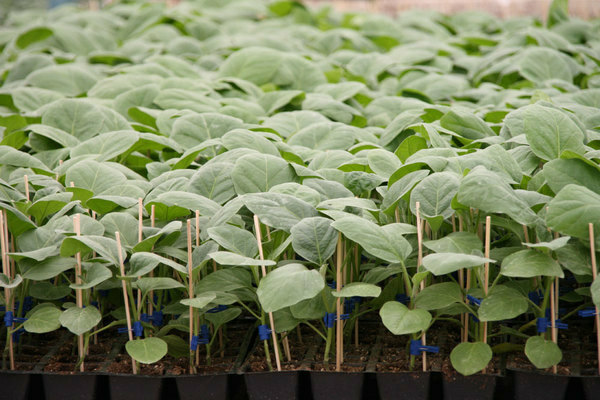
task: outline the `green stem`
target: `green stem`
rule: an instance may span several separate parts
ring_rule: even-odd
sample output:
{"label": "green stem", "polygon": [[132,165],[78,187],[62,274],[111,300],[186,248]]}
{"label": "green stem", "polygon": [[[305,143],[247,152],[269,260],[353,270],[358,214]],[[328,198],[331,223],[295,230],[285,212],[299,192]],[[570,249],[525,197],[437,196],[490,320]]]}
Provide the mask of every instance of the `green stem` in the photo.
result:
{"label": "green stem", "polygon": [[327,337],[317,328],[309,322],[307,321],[303,321],[303,323],[304,323],[314,330],[324,341],[327,341]]}
{"label": "green stem", "polygon": [[325,350],[324,357],[324,362],[325,366],[328,366],[331,347],[331,345],[333,341],[334,332],[334,328],[327,328],[327,334]]}

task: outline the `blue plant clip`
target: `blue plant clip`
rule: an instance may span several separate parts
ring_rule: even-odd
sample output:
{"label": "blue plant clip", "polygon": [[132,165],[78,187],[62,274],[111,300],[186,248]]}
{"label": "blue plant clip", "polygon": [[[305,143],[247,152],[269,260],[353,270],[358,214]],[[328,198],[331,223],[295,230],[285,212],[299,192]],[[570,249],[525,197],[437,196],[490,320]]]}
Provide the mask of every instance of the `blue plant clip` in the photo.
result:
{"label": "blue plant clip", "polygon": [[200,335],[198,343],[201,344],[208,344],[210,341],[210,334],[208,326],[204,324],[200,326]]}
{"label": "blue plant clip", "polygon": [[410,345],[410,354],[415,356],[419,356],[423,352],[438,353],[439,351],[439,347],[435,346],[425,346],[421,344],[421,340],[417,339],[418,340],[411,340]]}
{"label": "blue plant clip", "polygon": [[408,305],[410,302],[410,297],[407,295],[403,293],[399,294],[398,293],[395,297],[395,300],[403,304]]}
{"label": "blue plant clip", "polygon": [[6,327],[12,327],[13,323],[20,323],[24,322],[28,319],[26,318],[22,318],[14,317],[13,311],[9,311],[5,313],[4,318],[4,322]]}
{"label": "blue plant clip", "polygon": [[531,301],[537,305],[539,305],[543,299],[544,297],[542,293],[538,290],[536,291],[532,291],[528,293],[528,297]]}
{"label": "blue plant clip", "polygon": [[140,316],[140,320],[143,322],[148,323],[152,323],[153,326],[161,326],[163,322],[163,315],[162,311],[153,311],[152,315],[151,316],[146,313],[142,313]]}
{"label": "blue plant clip", "polygon": [[[324,322],[327,328],[332,328],[335,326],[335,322],[337,319],[337,314],[335,313],[326,313],[323,319]],[[345,320],[349,319],[349,314],[340,314],[340,320]]]}
{"label": "blue plant clip", "polygon": [[[540,333],[544,333],[546,332],[548,328],[552,328],[552,323],[548,320],[549,319],[544,317],[542,318],[538,318],[536,322],[537,332]],[[558,320],[555,320],[555,327],[558,329],[568,329],[568,324],[564,323],[561,322],[560,319],[556,319]]]}
{"label": "blue plant clip", "polygon": [[118,333],[125,333],[131,331],[133,332],[134,336],[139,337],[143,336],[143,331],[144,329],[141,321],[134,321],[132,329],[128,329],[127,327],[122,327],[117,329]]}
{"label": "blue plant clip", "polygon": [[471,295],[468,295],[466,296],[467,300],[476,305],[479,306],[481,305],[482,300],[475,297]]}
{"label": "blue plant clip", "polygon": [[190,346],[190,350],[192,351],[196,351],[199,343],[199,336],[197,335],[193,335],[191,339]]}
{"label": "blue plant clip", "polygon": [[268,340],[272,331],[268,326],[269,325],[259,325],[258,327],[258,331],[260,340]]}
{"label": "blue plant clip", "polygon": [[596,315],[596,309],[594,308],[585,308],[587,309],[579,310],[578,312],[578,316],[583,317],[591,317]]}
{"label": "blue plant clip", "polygon": [[99,306],[99,303],[96,301],[92,300],[91,302],[90,300],[90,305],[96,308],[100,307]]}
{"label": "blue plant clip", "polygon": [[475,323],[479,323],[480,321],[474,314],[470,313],[469,314],[471,318],[472,318]]}
{"label": "blue plant clip", "polygon": [[335,280],[330,283],[326,283],[328,284],[326,285],[332,289],[336,289],[337,287],[337,283]]}
{"label": "blue plant clip", "polygon": [[360,296],[354,296],[344,300],[344,303],[345,309],[348,313],[352,313],[356,307],[356,305],[361,303],[362,299]]}
{"label": "blue plant clip", "polygon": [[227,305],[219,305],[216,307],[212,308],[207,311],[207,313],[217,313],[225,310],[228,309]]}

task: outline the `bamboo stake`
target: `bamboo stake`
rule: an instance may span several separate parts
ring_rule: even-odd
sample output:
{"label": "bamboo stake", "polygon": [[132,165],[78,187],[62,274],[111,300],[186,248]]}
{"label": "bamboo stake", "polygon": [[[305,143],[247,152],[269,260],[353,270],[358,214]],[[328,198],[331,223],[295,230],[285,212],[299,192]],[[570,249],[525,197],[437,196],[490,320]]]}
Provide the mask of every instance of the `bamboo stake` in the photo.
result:
{"label": "bamboo stake", "polygon": [[[491,222],[491,217],[487,215],[486,219],[485,234],[485,258],[489,258],[490,254],[490,244]],[[489,262],[484,263],[484,293],[487,298],[488,293],[489,279]],[[488,325],[486,320],[484,323],[483,342],[487,344],[487,333]]]}
{"label": "bamboo stake", "polygon": [[[4,210],[0,210],[0,240],[2,263],[2,270],[5,275],[9,277],[9,266],[7,262],[6,255],[7,251],[6,247],[5,228],[7,224],[6,218]],[[8,334],[9,353],[10,365],[11,370],[15,370],[14,354],[12,334]],[[8,288],[4,288],[5,300],[5,307],[7,311],[11,310],[10,305],[10,300],[11,290]],[[12,326],[9,328],[12,329]]]}
{"label": "bamboo stake", "polygon": [[[274,351],[276,360],[277,370],[281,372],[281,365],[278,345],[277,342],[277,333],[276,335],[274,320],[272,312],[268,312],[269,318],[270,326],[274,348]],[[261,261],[264,261],[264,256],[262,244],[262,237],[260,227],[260,222],[258,216],[254,214],[254,222],[256,234],[257,242],[259,250],[259,256]],[[263,278],[267,274],[265,265],[263,264],[261,267]]]}
{"label": "bamboo stake", "polygon": [[[555,293],[554,282],[552,282],[550,289],[550,307],[551,327],[551,331],[552,341],[557,344],[557,329],[555,324],[556,316],[555,297]],[[552,368],[554,374],[558,373],[557,372],[557,365],[553,365]]]}
{"label": "bamboo stake", "polygon": [[[148,311],[149,315],[153,315],[153,310],[154,292],[150,290],[149,294],[150,300],[148,307]],[[151,210],[150,219],[151,227],[154,228],[155,226],[155,204],[151,205]],[[150,271],[149,277],[154,277],[154,275],[153,271]]]}
{"label": "bamboo stake", "polygon": [[[423,239],[422,222],[420,218],[420,202],[416,202],[415,205],[416,210],[416,214],[418,249],[417,269],[417,273],[419,272],[422,262],[423,255],[422,246]],[[422,352],[422,370],[425,371],[427,370],[427,359],[426,352]],[[426,344],[426,332],[423,330],[421,338],[421,343],[424,347]],[[424,290],[425,284],[423,279],[420,284],[420,290]]]}
{"label": "bamboo stake", "polygon": [[[143,239],[143,200],[142,198],[138,198],[138,242],[141,242]],[[137,289],[137,305],[138,315],[142,307],[142,293],[141,289]],[[139,275],[137,279],[140,279]]]}
{"label": "bamboo stake", "polygon": [[[462,312],[461,317],[461,342],[467,341],[468,331],[468,314]],[[461,289],[465,289],[465,271],[463,267],[459,271],[459,285]],[[459,232],[463,232],[463,218],[459,213],[459,227],[458,225]],[[464,302],[464,297],[463,300]]]}
{"label": "bamboo stake", "polygon": [[[360,266],[359,263],[360,261],[358,248],[358,244],[355,244],[355,245],[354,249],[356,273],[358,277],[359,275]],[[357,317],[355,321],[354,331],[355,337],[355,346],[358,347],[359,345],[359,318]],[[357,307],[356,304],[355,307]]]}
{"label": "bamboo stake", "polygon": [[[342,356],[343,348],[342,350],[343,332],[343,324],[341,319],[342,309],[340,296],[336,300],[336,371],[341,371]],[[343,255],[342,236],[339,232],[338,237],[336,260],[336,290],[339,294],[341,290],[342,282],[342,263]]]}
{"label": "bamboo stake", "polygon": [[[595,282],[597,275],[597,269],[595,248],[595,244],[594,227],[592,223],[589,223],[589,231],[590,249],[591,255],[592,273],[593,279]],[[596,313],[595,315],[596,331],[597,343],[598,365],[598,371],[600,376],[600,320],[599,309],[597,305],[595,308]]]}
{"label": "bamboo stake", "polygon": [[[189,299],[193,299],[194,296],[193,289],[192,252],[191,220],[189,218],[187,221],[187,244],[188,266],[188,293]],[[190,304],[189,309],[189,341],[191,346],[193,338],[194,332],[194,315],[193,308]],[[195,368],[192,363],[192,361],[190,358],[190,373],[194,373]]]}
{"label": "bamboo stake", "polygon": [[[133,339],[132,324],[131,320],[130,309],[127,291],[126,281],[123,278],[122,283],[122,289],[124,298],[124,302],[128,332],[128,336],[130,341],[134,340]],[[118,254],[121,274],[124,278],[125,272],[121,244],[120,236],[119,231],[115,232],[115,236],[117,244]],[[137,374],[137,365],[135,360],[132,356],[132,368],[133,374]]]}
{"label": "bamboo stake", "polygon": [[[195,210],[195,245],[197,248],[200,244],[200,230],[199,226],[200,216],[199,210]],[[197,347],[195,357],[195,364],[199,366],[199,362],[200,354],[199,347]],[[200,318],[199,314],[196,318],[196,322],[199,327],[200,324]]]}
{"label": "bamboo stake", "polygon": [[[82,274],[82,270],[81,253],[79,252],[75,254],[76,260],[76,273],[75,280],[77,285],[80,285],[82,282],[81,278]],[[73,217],[74,226],[74,230],[77,237],[81,235],[80,219],[81,217],[79,213]],[[84,339],[83,335],[78,335],[78,348],[80,360],[83,360],[84,354]],[[83,308],[83,295],[81,289],[76,289],[76,303],[78,308]],[[84,362],[82,361],[80,365],[80,372],[84,372]]]}
{"label": "bamboo stake", "polygon": [[[94,335],[93,336],[93,342],[96,346],[98,343],[98,335],[96,334]],[[96,220],[96,212],[92,210],[91,215],[92,219]],[[101,301],[102,300],[98,299],[98,308],[102,307],[101,306]],[[96,253],[94,250],[92,257],[94,258],[96,257]],[[59,280],[55,280],[55,286],[57,285],[58,281]],[[94,330],[95,332],[98,328],[98,326],[94,328]],[[102,321],[98,324],[101,326],[102,326]],[[89,347],[88,349],[88,356],[89,354]]]}

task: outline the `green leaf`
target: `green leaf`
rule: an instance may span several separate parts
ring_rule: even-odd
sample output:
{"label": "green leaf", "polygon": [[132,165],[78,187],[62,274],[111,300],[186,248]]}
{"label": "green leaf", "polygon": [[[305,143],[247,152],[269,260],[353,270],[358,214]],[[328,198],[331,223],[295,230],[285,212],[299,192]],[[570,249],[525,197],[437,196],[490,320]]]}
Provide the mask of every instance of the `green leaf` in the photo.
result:
{"label": "green leaf", "polygon": [[558,262],[549,256],[536,250],[522,250],[505,257],[502,261],[500,273],[506,276],[514,277],[527,278],[538,276],[556,276],[562,278],[564,274]]}
{"label": "green leaf", "polygon": [[582,186],[573,184],[569,184],[562,189],[548,205],[546,216],[546,221],[549,228],[555,231],[589,241],[589,231],[588,224],[593,222],[595,231],[600,233],[600,195]]}
{"label": "green leaf", "polygon": [[29,293],[32,297],[37,299],[44,300],[57,300],[61,299],[65,297],[71,293],[71,289],[67,286],[63,285],[56,286],[48,281],[41,281],[30,286]]}
{"label": "green leaf", "polygon": [[246,257],[253,258],[258,254],[258,249],[256,237],[246,230],[227,224],[216,227],[209,228],[207,232],[210,238],[226,249],[230,251]]}
{"label": "green leaf", "polygon": [[481,252],[483,247],[483,243],[476,234],[468,232],[454,232],[438,240],[430,240],[423,243],[424,246],[433,251],[439,253],[455,253],[472,254],[475,252]]}
{"label": "green leaf", "polygon": [[59,319],[62,315],[62,311],[54,306],[45,306],[37,309],[30,314],[24,324],[24,328],[27,332],[36,333],[47,333],[55,330],[61,328],[61,323]]}
{"label": "green leaf", "polygon": [[181,273],[187,274],[188,270],[187,267],[169,259],[153,253],[147,252],[140,252],[132,254],[129,264],[131,266],[127,276],[134,276],[138,277],[146,274],[153,270],[160,264],[168,266]]}
{"label": "green leaf", "polygon": [[19,284],[23,282],[23,277],[19,274],[18,274],[13,278],[12,279],[8,276],[2,273],[0,273],[0,287],[2,287],[8,289],[13,289],[20,285]]}
{"label": "green leaf", "polygon": [[[534,154],[544,160],[551,160],[559,158],[563,152],[568,150],[582,155],[585,151],[583,140],[584,136],[578,126],[563,112],[559,110],[547,107],[536,105],[528,106],[522,115],[525,132],[527,140]],[[550,65],[555,65],[553,61]]]}
{"label": "green leaf", "polygon": [[420,309],[409,310],[405,305],[396,301],[387,301],[380,310],[379,313],[386,328],[391,331],[394,335],[401,335],[415,333],[427,330],[431,321],[432,317],[430,313],[424,310]]}
{"label": "green leaf", "polygon": [[242,310],[238,307],[232,307],[234,308],[229,308],[219,312],[215,313],[208,313],[204,315],[207,320],[213,324],[215,332],[223,325],[237,318],[241,314]]}
{"label": "green leaf", "polygon": [[76,188],[82,188],[88,190],[94,194],[99,194],[109,192],[115,185],[124,184],[127,180],[126,176],[118,170],[106,164],[99,163],[95,161],[86,159],[70,166],[65,175],[65,181],[69,186],[72,181]]}
{"label": "green leaf", "polygon": [[51,36],[53,32],[50,28],[42,26],[34,27],[22,33],[17,37],[15,43],[20,49],[24,49],[33,43],[41,41],[46,39]]}
{"label": "green leaf", "polygon": [[275,269],[267,274],[260,282],[256,293],[265,312],[273,312],[298,303],[303,300],[309,299],[321,292],[325,285],[323,278],[317,270],[310,270],[300,264],[292,263]]}
{"label": "green leaf", "polygon": [[495,262],[495,260],[476,255],[455,253],[437,253],[433,254],[430,254],[424,257],[422,261],[423,267],[435,275],[438,276],[449,274],[463,268],[470,268],[482,265],[487,262]]}
{"label": "green leaf", "polygon": [[337,240],[337,231],[331,226],[332,221],[326,218],[320,217],[312,217],[303,219],[291,228],[292,246],[295,252],[307,260],[321,266],[332,256],[335,251]]}
{"label": "green leaf", "polygon": [[440,119],[440,125],[444,128],[448,129],[467,139],[474,140],[496,135],[492,129],[482,119],[470,112],[466,112],[458,110],[451,110]]}
{"label": "green leaf", "polygon": [[362,246],[367,252],[383,260],[393,263],[401,263],[409,256],[412,251],[411,247],[407,240],[402,237],[402,227],[395,224],[391,224],[381,227],[363,218],[353,216],[342,218],[334,222],[332,226],[343,234],[348,238]]}
{"label": "green leaf", "polygon": [[525,346],[525,353],[528,359],[534,364],[536,368],[545,369],[558,364],[562,359],[562,352],[556,343],[550,340],[546,340],[540,336],[533,336],[528,339]]}
{"label": "green leaf", "polygon": [[74,259],[66,258],[56,256],[48,258],[41,262],[32,263],[25,271],[23,274],[23,278],[36,281],[42,281],[53,278],[70,269],[75,267],[76,263]]}
{"label": "green leaf", "polygon": [[573,184],[585,187],[595,193],[600,195],[600,170],[591,166],[579,159],[572,158],[570,159],[555,159],[543,165],[543,175],[548,185],[554,193],[558,193],[569,184]]}
{"label": "green leaf", "polygon": [[86,269],[85,275],[83,279],[84,283],[80,284],[73,284],[69,285],[70,288],[75,289],[90,289],[109,279],[113,277],[112,271],[108,268],[104,266],[95,263],[91,263]]}
{"label": "green leaf", "polygon": [[224,291],[227,292],[243,288],[250,288],[252,285],[252,277],[248,269],[241,267],[232,267],[234,268],[220,269],[209,274],[195,284],[195,290],[198,295],[199,294],[210,292]]}
{"label": "green leaf", "polygon": [[191,148],[211,139],[220,138],[226,133],[234,129],[243,128],[244,124],[241,120],[226,115],[215,113],[205,113],[199,114],[193,113],[177,119],[173,125],[170,138],[185,148]]}
{"label": "green leaf", "polygon": [[182,299],[180,302],[185,305],[200,309],[202,309],[209,305],[217,296],[213,293],[205,293],[190,299]]}
{"label": "green leaf", "polygon": [[163,358],[168,353],[168,344],[163,340],[156,337],[151,337],[143,339],[137,339],[128,341],[125,346],[128,354],[137,361],[144,364],[151,364],[156,362]]}
{"label": "green leaf", "polygon": [[450,360],[454,368],[461,374],[466,376],[474,374],[484,369],[488,365],[492,358],[492,350],[487,343],[479,342],[466,342],[458,345],[453,349],[450,355]]}
{"label": "green leaf", "polygon": [[238,159],[231,173],[231,177],[233,181],[236,193],[240,195],[250,193],[268,192],[270,188],[279,184],[289,182],[295,181],[295,173],[291,166],[283,159],[269,154],[251,153]]}
{"label": "green leaf", "polygon": [[303,219],[318,216],[317,210],[309,204],[292,196],[283,194],[273,193],[257,193],[243,196],[242,200],[248,209],[259,217],[260,221],[266,225],[282,230],[286,232],[290,232],[291,228]]}
{"label": "green leaf", "polygon": [[504,182],[500,176],[482,167],[476,167],[462,180],[458,193],[458,202],[464,205],[479,209],[488,213],[505,213],[511,217],[520,224],[531,225],[538,221],[538,217],[531,209],[527,203],[520,199],[508,183]]}
{"label": "green leaf", "polygon": [[174,279],[165,277],[142,277],[133,283],[133,286],[141,290],[143,295],[148,293],[153,290],[165,290],[181,288],[185,288],[185,286],[180,282]]}
{"label": "green leaf", "polygon": [[535,46],[527,49],[521,57],[518,64],[518,68],[521,75],[530,81],[541,85],[545,82],[551,80],[562,80],[570,83],[573,81],[574,71],[572,71],[570,63],[572,62],[562,53],[556,50],[546,47],[541,47]]}
{"label": "green leaf", "polygon": [[529,304],[526,298],[518,291],[509,287],[500,285],[495,287],[487,297],[483,299],[478,311],[478,318],[482,321],[493,321],[510,320],[524,313],[528,310]]}
{"label": "green leaf", "polygon": [[448,307],[453,304],[462,302],[463,298],[462,292],[459,286],[454,282],[444,282],[442,283],[434,284],[426,287],[418,293],[414,300],[415,308],[427,310],[436,310]]}
{"label": "green leaf", "polygon": [[342,288],[340,292],[332,291],[332,295],[335,297],[341,297],[343,298],[356,296],[365,297],[378,297],[381,293],[381,288],[377,285],[361,282],[354,282],[346,285]]}
{"label": "green leaf", "polygon": [[[68,237],[62,241],[60,253],[62,257],[69,257],[74,255],[79,252],[86,254],[93,251],[97,253],[97,255],[117,266],[119,265],[119,255],[116,241],[113,239],[101,236],[87,235],[89,236],[84,236]],[[124,261],[127,255],[125,251],[121,248],[121,254]]]}
{"label": "green leaf", "polygon": [[85,67],[85,64],[67,63],[69,64],[53,65],[38,69],[30,74],[26,80],[29,85],[39,88],[51,90],[69,96],[77,96],[86,92],[95,84],[97,79],[90,69]]}
{"label": "green leaf", "polygon": [[59,320],[61,325],[65,327],[75,335],[81,335],[89,331],[97,325],[102,320],[102,316],[98,310],[94,307],[78,308],[80,307],[71,307],[64,311],[60,316]]}
{"label": "green leaf", "polygon": [[545,248],[550,250],[555,251],[567,245],[570,239],[570,236],[563,236],[549,242],[527,243],[522,243],[526,246],[530,248]]}
{"label": "green leaf", "polygon": [[222,265],[239,266],[271,266],[276,265],[276,262],[271,260],[261,260],[243,256],[235,253],[221,251],[209,253],[210,257],[218,263]]}
{"label": "green leaf", "polygon": [[451,207],[451,203],[458,190],[460,183],[459,177],[455,174],[450,172],[438,172],[426,177],[413,188],[410,198],[410,204],[411,210],[416,216],[416,202],[420,202],[420,207],[421,217],[431,218],[441,216],[448,219],[454,212]]}

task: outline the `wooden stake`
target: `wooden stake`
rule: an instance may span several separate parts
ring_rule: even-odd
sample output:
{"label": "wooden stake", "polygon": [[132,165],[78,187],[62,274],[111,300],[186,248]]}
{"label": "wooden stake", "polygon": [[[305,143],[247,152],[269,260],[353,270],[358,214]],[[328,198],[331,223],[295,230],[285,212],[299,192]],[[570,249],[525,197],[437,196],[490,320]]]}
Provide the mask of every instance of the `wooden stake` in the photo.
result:
{"label": "wooden stake", "polygon": [[[82,270],[81,253],[79,252],[75,254],[76,262],[76,272],[75,281],[78,286],[82,283],[81,277],[82,275]],[[74,226],[74,230],[77,237],[81,236],[80,219],[82,215],[78,214],[73,217]],[[78,335],[78,348],[80,360],[82,360],[84,356],[84,339],[83,335]],[[76,304],[78,308],[83,308],[83,295],[81,289],[76,289]],[[84,372],[84,362],[82,361],[80,365],[80,372]]]}
{"label": "wooden stake", "polygon": [[[592,273],[593,279],[595,282],[597,275],[597,268],[596,259],[595,244],[594,227],[592,223],[589,223],[589,234],[590,246],[592,269]],[[596,311],[595,317],[596,329],[597,343],[598,365],[598,371],[600,376],[600,320],[599,309],[597,306],[595,307]]]}
{"label": "wooden stake", "polygon": [[[132,324],[131,319],[130,309],[127,291],[126,281],[123,278],[122,283],[122,288],[124,299],[124,303],[125,309],[129,341],[133,340]],[[117,244],[118,254],[121,274],[124,278],[125,272],[121,244],[120,236],[119,231],[115,232],[115,236]],[[135,360],[132,356],[132,366],[133,374],[137,374],[137,365]]]}
{"label": "wooden stake", "polygon": [[[187,221],[187,239],[188,271],[188,295],[189,299],[193,299],[194,295],[193,290],[193,279],[192,262],[193,264],[192,255],[192,246],[191,225],[191,221],[189,218]],[[194,309],[190,304],[189,309],[189,341],[191,346],[192,341],[194,333]],[[190,373],[193,373],[194,366],[190,364]]]}
{"label": "wooden stake", "polygon": [[[277,370],[281,372],[281,365],[279,351],[277,341],[277,336],[274,323],[273,312],[268,312],[269,318],[270,326],[274,348],[274,351],[276,360]],[[256,234],[257,242],[259,250],[259,256],[261,261],[264,261],[264,254],[262,244],[262,236],[260,226],[260,222],[258,216],[254,214],[254,222]],[[265,265],[261,265],[262,276],[265,277],[267,273]]]}
{"label": "wooden stake", "polygon": [[[9,270],[9,265],[7,261],[7,242],[5,236],[6,229],[7,224],[6,215],[4,210],[0,210],[0,240],[2,263],[2,270],[5,275],[8,276],[10,275]],[[11,370],[15,370],[14,354],[12,334],[8,334],[9,348],[9,352],[10,366]],[[8,288],[4,288],[5,300],[5,310],[11,310],[10,305],[11,290]],[[11,330],[14,326],[9,326]]]}
{"label": "wooden stake", "polygon": [[[149,315],[153,315],[153,310],[154,292],[150,290],[149,295],[150,301],[148,307],[148,311]],[[154,228],[155,226],[155,204],[151,205],[151,210],[150,219],[151,227]],[[150,271],[149,277],[154,277],[154,275],[153,271]]]}
{"label": "wooden stake", "polygon": [[[199,220],[200,217],[199,210],[195,210],[195,246],[197,247],[200,245]],[[195,365],[199,365],[200,354],[199,347],[200,346],[198,346],[195,353],[196,360],[195,361]],[[199,327],[200,323],[200,318],[199,314],[196,318],[196,323]]]}
{"label": "wooden stake", "polygon": [[[485,258],[489,258],[490,254],[490,244],[491,222],[491,217],[487,215],[486,219],[485,234],[485,255],[484,253]],[[484,263],[484,293],[487,298],[488,293],[489,279],[489,262]],[[487,321],[484,323],[483,342],[487,344],[487,332],[488,326]]]}
{"label": "wooden stake", "polygon": [[[143,239],[143,200],[142,198],[138,198],[138,243],[142,241]],[[141,289],[137,289],[137,305],[138,313],[139,313],[143,305],[142,304],[142,293]],[[137,279],[140,279],[139,275]]]}
{"label": "wooden stake", "polygon": [[[358,244],[355,244],[354,251],[355,259],[356,273],[358,277],[359,275],[360,267],[359,262],[360,264],[360,260],[358,248]],[[355,346],[358,347],[359,345],[359,318],[356,318],[355,323],[354,329],[355,339]],[[355,307],[357,307],[356,304]],[[351,276],[353,275],[352,273]]]}
{"label": "wooden stake", "polygon": [[[416,210],[417,228],[418,251],[417,268],[417,272],[420,272],[420,268],[422,263],[423,254],[422,247],[423,235],[422,226],[422,222],[420,218],[420,202],[416,202],[415,205]],[[422,352],[422,370],[425,371],[427,370],[427,359],[426,352]],[[421,338],[421,343],[424,347],[426,344],[426,332],[423,330]],[[423,279],[420,284],[420,290],[423,290],[425,287],[425,282]]]}
{"label": "wooden stake", "polygon": [[[336,371],[341,371],[342,356],[343,348],[342,350],[343,332],[343,322],[341,319],[342,309],[340,296],[336,300]],[[342,236],[339,232],[338,237],[336,260],[336,291],[339,293],[342,287],[342,269],[343,253]]]}

